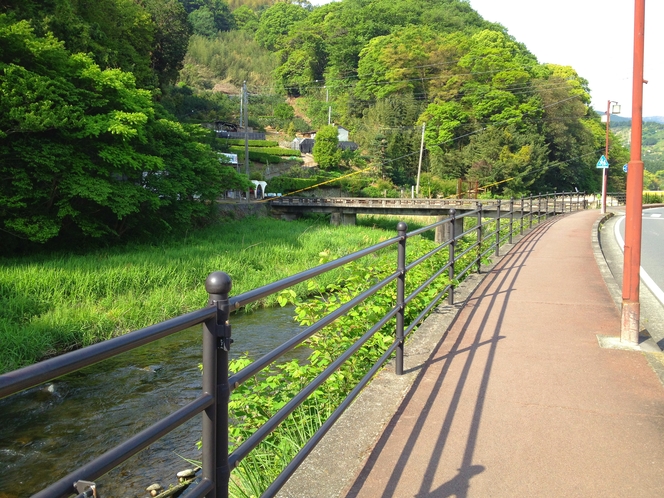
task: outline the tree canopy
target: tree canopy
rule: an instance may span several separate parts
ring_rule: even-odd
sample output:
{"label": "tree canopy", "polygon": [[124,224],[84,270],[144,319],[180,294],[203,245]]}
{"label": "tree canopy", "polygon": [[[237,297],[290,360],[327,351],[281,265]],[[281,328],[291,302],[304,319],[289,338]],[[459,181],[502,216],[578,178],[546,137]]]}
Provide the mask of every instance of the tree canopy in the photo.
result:
{"label": "tree canopy", "polygon": [[117,69],[102,69],[86,53],[71,54],[51,33],[39,37],[27,21],[16,21],[5,14],[0,14],[0,204],[1,229],[19,239],[44,242],[61,235],[92,237],[119,237],[131,232],[186,226],[208,215],[213,201],[222,188],[223,169],[210,147],[204,144],[203,129],[174,122],[153,99],[150,91],[137,88],[133,74]]}

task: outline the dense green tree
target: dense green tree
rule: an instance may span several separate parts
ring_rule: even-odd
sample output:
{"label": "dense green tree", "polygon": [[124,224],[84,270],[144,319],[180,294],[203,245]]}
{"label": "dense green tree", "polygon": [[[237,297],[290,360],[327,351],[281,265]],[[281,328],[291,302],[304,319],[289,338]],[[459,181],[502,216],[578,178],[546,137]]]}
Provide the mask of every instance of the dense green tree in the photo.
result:
{"label": "dense green tree", "polygon": [[316,161],[321,169],[328,169],[337,167],[341,159],[342,152],[338,147],[338,132],[337,127],[333,125],[329,125],[321,128],[317,131],[313,151],[314,160]]}
{"label": "dense green tree", "polygon": [[181,67],[190,34],[190,28],[183,6],[176,0],[50,0],[45,2],[5,0],[4,9],[19,19],[29,20],[37,35],[53,33],[71,53],[83,52],[90,54],[101,68],[118,68],[134,73],[138,87],[148,88],[174,81]]}
{"label": "dense green tree", "polygon": [[246,5],[243,5],[232,11],[235,25],[238,29],[254,34],[258,28],[259,20],[258,16],[255,11],[250,8]]}
{"label": "dense green tree", "polygon": [[402,94],[407,93],[424,100],[436,95],[439,87],[444,87],[453,74],[455,63],[459,56],[455,46],[426,26],[407,26],[388,35],[374,38],[362,49],[358,66],[359,82],[355,89],[357,95],[365,99],[382,99],[394,93]]}
{"label": "dense green tree", "polygon": [[279,2],[270,7],[261,15],[258,28],[255,34],[255,39],[261,46],[270,50],[275,50],[279,48],[281,40],[288,35],[290,27],[308,16],[309,11],[302,6],[286,2]]}
{"label": "dense green tree", "polygon": [[310,85],[319,79],[323,79],[323,74],[327,60],[327,56],[325,44],[321,36],[316,32],[315,28],[299,22],[288,36],[280,41],[281,49],[279,53],[282,63],[275,72],[275,77],[288,95],[299,95]]}
{"label": "dense green tree", "polygon": [[463,150],[462,154],[465,170],[463,177],[478,181],[480,186],[493,185],[492,191],[516,196],[525,193],[528,188],[542,173],[547,160],[547,149],[543,138],[534,129],[528,130],[519,130],[515,125],[494,126],[471,137],[470,142]]}
{"label": "dense green tree", "polygon": [[0,14],[0,181],[0,223],[2,230],[18,239],[45,242],[57,236],[119,237],[131,232],[185,226],[210,214],[211,204],[205,202],[215,199],[222,188],[220,165],[210,147],[201,143],[207,133],[198,127],[186,127],[169,119],[160,106],[153,103],[151,93],[137,88],[132,74],[116,69],[103,70],[86,54],[70,54],[61,42],[50,35],[38,38],[27,21],[16,22],[4,14]]}
{"label": "dense green tree", "polygon": [[169,83],[174,83],[177,79],[179,72],[183,67],[183,63],[191,33],[191,27],[187,19],[186,13],[180,3],[175,0],[142,0],[150,13],[156,29],[153,45],[150,52],[152,69],[156,71],[159,82],[162,88]]}
{"label": "dense green tree", "polygon": [[278,119],[282,121],[289,121],[293,119],[295,114],[293,108],[289,104],[285,103],[281,103],[274,107],[274,116]]}
{"label": "dense green tree", "polygon": [[214,17],[212,13],[208,8],[204,6],[191,12],[188,16],[188,20],[191,25],[194,34],[210,38],[216,36],[217,30],[214,21]]}

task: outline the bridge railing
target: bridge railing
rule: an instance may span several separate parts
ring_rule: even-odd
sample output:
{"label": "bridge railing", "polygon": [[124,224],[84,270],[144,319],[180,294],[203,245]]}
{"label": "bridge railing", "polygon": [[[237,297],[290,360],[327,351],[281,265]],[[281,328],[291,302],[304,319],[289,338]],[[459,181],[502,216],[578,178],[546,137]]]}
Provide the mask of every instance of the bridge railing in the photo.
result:
{"label": "bridge railing", "polygon": [[[0,376],[0,399],[199,324],[203,324],[203,373],[201,394],[185,406],[79,468],[33,496],[41,498],[65,497],[75,494],[80,497],[97,495],[95,480],[199,413],[203,413],[202,477],[187,492],[188,497],[228,497],[230,472],[261,442],[366,342],[392,319],[396,319],[394,341],[265,492],[262,496],[274,496],[374,375],[394,354],[396,374],[403,374],[404,340],[445,296],[451,305],[454,301],[454,285],[472,271],[480,271],[482,262],[491,253],[499,254],[501,245],[552,215],[586,208],[586,202],[581,193],[560,193],[534,196],[518,199],[492,201],[498,216],[490,220],[484,217],[484,205],[478,202],[475,209],[458,216],[453,209],[448,218],[410,232],[404,222],[398,223],[395,237],[335,260],[231,298],[231,278],[223,272],[210,273],[204,284],[209,295],[208,306],[140,330],[41,362]],[[230,313],[258,300],[390,247],[396,247],[395,270],[376,283],[275,349],[229,377],[229,351],[232,343]],[[396,284],[396,299],[391,309],[312,381],[251,436],[229,454],[229,419],[228,406],[230,393],[265,368],[377,292],[391,284]],[[415,261],[406,263],[406,247],[408,239],[446,226],[448,239]],[[411,270],[445,249],[448,254],[447,262],[409,295],[405,295],[407,275]],[[404,323],[406,309],[414,299],[444,273],[450,281],[409,324]],[[463,248],[460,242],[474,235],[474,240]]]}

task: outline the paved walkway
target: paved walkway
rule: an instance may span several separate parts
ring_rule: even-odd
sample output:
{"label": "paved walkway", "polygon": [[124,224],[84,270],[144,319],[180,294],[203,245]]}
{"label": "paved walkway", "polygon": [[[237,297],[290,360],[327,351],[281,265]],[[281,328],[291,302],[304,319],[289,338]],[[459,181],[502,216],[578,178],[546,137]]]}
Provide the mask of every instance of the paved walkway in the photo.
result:
{"label": "paved walkway", "polygon": [[591,227],[600,214],[596,211],[586,211],[559,218],[532,231],[496,266],[477,289],[424,366],[413,387],[383,433],[346,496],[353,497],[615,497],[664,497],[664,389],[642,353],[598,348],[597,335],[618,335],[620,317],[595,262],[590,241]]}

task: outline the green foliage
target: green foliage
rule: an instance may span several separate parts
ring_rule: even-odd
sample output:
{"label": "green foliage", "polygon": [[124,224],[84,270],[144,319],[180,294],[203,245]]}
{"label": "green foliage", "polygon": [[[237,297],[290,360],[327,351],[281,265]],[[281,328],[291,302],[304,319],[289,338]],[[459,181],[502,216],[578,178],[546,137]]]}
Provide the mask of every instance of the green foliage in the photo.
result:
{"label": "green foliage", "polygon": [[439,79],[450,78],[449,70],[451,61],[458,59],[458,50],[432,29],[426,26],[407,26],[384,36],[374,38],[360,51],[358,69],[360,80],[355,90],[357,95],[364,99],[382,99],[395,93],[413,95],[426,99],[430,95],[438,94]]}
{"label": "green foliage", "polygon": [[214,17],[211,11],[206,7],[202,7],[191,12],[188,16],[188,20],[192,27],[194,34],[210,38],[216,35],[217,31],[214,21]]}
{"label": "green foliage", "polygon": [[235,26],[234,19],[229,6],[224,0],[180,0],[189,17],[190,22],[194,25],[195,30],[198,22],[200,27],[210,28],[215,32],[212,35],[218,31],[227,31],[231,29]]}
{"label": "green foliage", "polygon": [[664,203],[664,193],[658,192],[643,192],[643,204],[659,204]]}
{"label": "green foliage", "polygon": [[325,42],[316,27],[309,25],[305,22],[299,22],[291,29],[288,36],[280,41],[280,54],[281,64],[275,72],[275,78],[281,85],[288,95],[300,95],[305,87],[322,78],[328,58]]}
{"label": "green foliage", "polygon": [[286,103],[281,103],[275,106],[274,112],[274,116],[279,120],[283,122],[289,122],[295,117],[294,111],[292,107]]}
{"label": "green foliage", "polygon": [[[653,174],[664,170],[664,124],[655,122],[644,122],[642,128],[642,145],[643,143],[642,157],[645,169]],[[631,120],[624,123],[615,123],[611,120],[611,128],[621,140],[624,143],[629,143],[631,138]]]}
{"label": "green foliage", "polygon": [[[253,148],[249,147],[249,152],[258,152],[262,154],[268,154],[276,156],[295,157],[301,156],[300,150],[287,149],[279,147],[263,147]],[[228,148],[233,152],[244,153],[244,146],[232,146]]]}
{"label": "green foliage", "polygon": [[[210,272],[224,270],[233,278],[233,294],[242,293],[312,267],[318,263],[320,252],[327,250],[332,257],[339,257],[390,235],[382,230],[362,227],[334,227],[309,221],[285,222],[268,218],[244,218],[211,226],[200,230],[164,235],[152,245],[132,245],[96,251],[83,255],[74,255],[71,250],[40,256],[0,259],[0,350],[0,374],[21,367],[49,356],[117,336],[202,307],[208,300],[203,283]],[[295,287],[296,296],[304,297],[308,292],[306,284]],[[319,282],[326,286],[337,278],[332,274]],[[258,305],[276,305],[276,295]]]}
{"label": "green foliage", "polygon": [[273,193],[281,193],[285,194],[311,187],[329,179],[325,177],[300,178],[296,178],[285,176],[280,176],[270,179],[266,188],[266,192]]}
{"label": "green foliage", "polygon": [[93,2],[85,2],[74,0],[59,0],[55,2],[35,2],[28,0],[20,2],[10,2],[2,11],[9,11],[19,19],[29,19],[38,36],[44,36],[49,32],[65,43],[65,47],[72,53],[83,52],[91,55],[101,68],[119,68],[133,73],[138,86],[148,88],[174,81],[185,53],[190,30],[183,7],[177,0],[144,0],[137,2],[126,0],[101,0]]}
{"label": "green foliage", "polygon": [[244,31],[237,30],[229,32],[220,32],[213,40],[195,35],[191,37],[185,63],[190,66],[182,76],[183,81],[190,85],[195,86],[200,76],[193,66],[204,66],[210,72],[212,77],[229,81],[240,87],[245,80],[249,86],[261,86],[270,85],[272,81],[272,74],[277,65],[277,60],[276,56],[263,48],[253,40],[251,34]]}
{"label": "green foliage", "polygon": [[258,17],[255,11],[246,5],[242,5],[232,12],[232,13],[236,27],[253,35],[258,28]]}
{"label": "green foliage", "polygon": [[[359,339],[394,307],[396,299],[396,288],[392,284],[377,292],[330,325],[306,340],[302,346],[312,351],[306,361],[294,360],[270,367],[232,392],[229,409],[235,418],[229,434],[232,448],[237,447]],[[395,321],[391,321],[367,339],[353,355],[338,369],[331,374],[326,381],[255,450],[243,461],[232,477],[237,496],[260,495],[314,433],[394,341]],[[279,300],[282,306],[293,301],[296,305],[296,320],[302,325],[311,325],[393,272],[396,257],[394,248],[380,252],[367,260],[355,262],[343,267],[334,282],[323,286],[318,282],[308,282],[308,289],[314,296],[306,300],[297,299],[290,290],[283,291]],[[423,291],[410,301],[405,309],[405,325],[409,325],[417,316],[450,283],[446,273],[431,282]],[[408,272],[406,279],[406,296],[418,288],[439,268],[447,263],[447,256],[441,251]],[[410,263],[435,247],[436,243],[421,237],[409,239],[407,252]],[[247,356],[231,363],[231,371],[238,372],[251,362]],[[473,255],[466,255],[458,264],[459,268],[467,267]],[[472,236],[458,244],[459,251],[465,249],[472,241]],[[322,262],[329,261],[331,255],[326,251],[320,254]],[[293,438],[296,429],[300,434]]]}
{"label": "green foliage", "polygon": [[226,119],[231,120],[238,112],[237,100],[223,93],[206,90],[197,90],[183,83],[165,88],[160,102],[168,112],[175,116],[181,122],[207,123]]}
{"label": "green foliage", "polygon": [[168,230],[176,226],[186,227],[210,214],[211,205],[205,201],[214,200],[221,190],[219,164],[209,146],[203,145],[206,134],[201,129],[185,126],[170,120],[159,106],[153,103],[150,92],[136,88],[133,75],[117,69],[103,71],[85,54],[72,55],[53,36],[37,37],[27,22],[14,22],[3,13],[0,17],[0,43],[4,48],[0,60],[0,96],[0,175],[4,180],[0,189],[0,222],[4,231],[17,238],[43,243],[55,237],[121,237],[133,231]]}
{"label": "green foliage", "polygon": [[643,176],[643,190],[660,190],[660,181],[658,177],[654,174],[644,169]]}
{"label": "green foliage", "polygon": [[260,46],[274,52],[279,46],[281,39],[287,35],[291,26],[307,17],[308,11],[300,5],[288,2],[278,2],[267,9],[260,17],[259,24],[254,37]]}
{"label": "green foliage", "polygon": [[[168,84],[174,83],[177,79],[179,71],[183,68],[183,62],[187,49],[188,40],[191,35],[191,27],[187,21],[186,13],[180,3],[176,0],[143,0],[145,7],[152,17],[155,28],[154,39],[148,53],[151,54],[151,68],[157,72],[160,85],[163,89]],[[130,67],[125,69],[132,70]]]}
{"label": "green foliage", "polygon": [[[294,157],[296,152],[295,150],[291,156],[286,156],[276,155],[265,152],[260,149],[249,151],[249,157],[250,161],[257,162],[264,164],[275,164],[284,162],[289,160],[292,158],[299,159]],[[244,159],[244,148],[236,147],[229,148],[234,152],[238,154],[238,158],[241,163]]]}
{"label": "green foliage", "polygon": [[455,180],[445,180],[430,173],[422,173],[420,180],[420,195],[427,198],[435,198],[439,197],[446,198],[456,195],[457,187]]}
{"label": "green foliage", "polygon": [[[278,142],[270,140],[248,140],[248,144],[250,148],[270,148],[278,146]],[[220,142],[226,145],[238,145],[244,146],[244,139],[232,139],[217,139],[217,142]]]}
{"label": "green foliage", "polygon": [[398,198],[400,194],[397,188],[393,183],[388,180],[377,180],[367,187],[363,188],[361,192],[363,196],[377,198]]}
{"label": "green foliage", "polygon": [[320,128],[317,132],[315,142],[313,149],[313,155],[315,160],[321,169],[329,169],[337,167],[341,159],[341,151],[338,147],[338,131],[336,126],[331,125]]}

